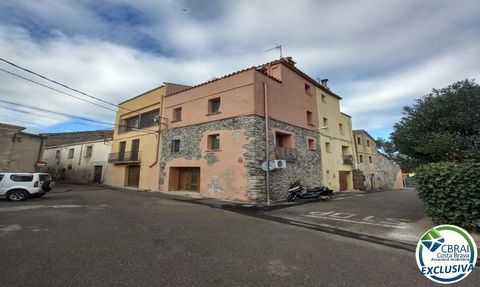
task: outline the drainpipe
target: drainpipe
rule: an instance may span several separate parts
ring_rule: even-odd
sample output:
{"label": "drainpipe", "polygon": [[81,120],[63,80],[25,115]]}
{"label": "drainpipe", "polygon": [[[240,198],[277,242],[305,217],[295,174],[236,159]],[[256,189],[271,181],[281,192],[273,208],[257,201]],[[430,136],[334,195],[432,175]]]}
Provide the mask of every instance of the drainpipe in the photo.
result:
{"label": "drainpipe", "polygon": [[160,138],[161,134],[162,120],[163,110],[164,98],[162,98],[161,101],[160,111],[159,120],[159,124],[158,133],[156,134],[157,140],[157,144],[155,161],[148,167],[150,168],[154,167],[158,162],[159,160],[159,156],[160,144],[161,140]]}
{"label": "drainpipe", "polygon": [[265,119],[265,139],[266,137],[265,144],[266,160],[267,164],[266,175],[266,190],[267,206],[271,205],[270,204],[270,186],[269,188],[270,180],[269,178],[270,172],[269,145],[269,133],[268,112],[268,95],[267,84],[264,82],[262,82],[263,86],[264,97]]}

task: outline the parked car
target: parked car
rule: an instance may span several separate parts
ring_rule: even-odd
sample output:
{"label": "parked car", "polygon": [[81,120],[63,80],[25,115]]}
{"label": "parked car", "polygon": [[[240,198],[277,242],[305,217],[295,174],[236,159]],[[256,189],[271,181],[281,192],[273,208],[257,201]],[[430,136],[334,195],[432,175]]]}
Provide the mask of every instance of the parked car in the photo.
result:
{"label": "parked car", "polygon": [[0,172],[0,196],[4,196],[11,201],[21,201],[30,198],[34,198],[41,197],[51,190],[55,186],[55,182],[51,178],[50,174],[46,173],[22,173]]}

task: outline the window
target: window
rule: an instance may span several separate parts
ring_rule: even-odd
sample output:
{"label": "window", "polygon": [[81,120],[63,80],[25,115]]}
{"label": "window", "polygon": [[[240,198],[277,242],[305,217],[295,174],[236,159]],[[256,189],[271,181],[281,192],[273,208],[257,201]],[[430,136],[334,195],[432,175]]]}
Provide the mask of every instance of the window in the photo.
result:
{"label": "window", "polygon": [[308,146],[309,150],[316,150],[316,144],[314,139],[308,139]]}
{"label": "window", "polygon": [[360,163],[363,163],[363,155],[359,155],[359,159]]}
{"label": "window", "polygon": [[304,88],[306,93],[310,94],[311,92],[311,90],[310,85],[306,84],[305,83]]}
{"label": "window", "polygon": [[361,138],[359,137],[357,137],[357,144],[360,145],[361,145]]}
{"label": "window", "polygon": [[339,123],[339,131],[341,135],[344,135],[344,131],[343,124],[341,123]]}
{"label": "window", "polygon": [[67,167],[68,170],[72,170],[72,166],[70,163]]}
{"label": "window", "polygon": [[372,156],[369,156],[369,163],[373,163],[372,158]]}
{"label": "window", "polygon": [[369,142],[368,138],[366,142],[368,147],[370,147],[370,140]]}
{"label": "window", "polygon": [[0,182],[3,180],[4,176],[3,174],[0,174]]}
{"label": "window", "polygon": [[330,154],[331,150],[331,144],[328,142],[325,143],[325,148],[326,152],[329,152]]}
{"label": "window", "polygon": [[179,153],[180,151],[180,145],[181,141],[178,139],[174,140],[172,140],[171,143],[171,153]]}
{"label": "window", "polygon": [[307,120],[307,124],[311,126],[315,125],[313,123],[313,113],[310,111],[306,111]]}
{"label": "window", "polygon": [[180,106],[179,108],[175,108],[173,111],[173,122],[180,121],[181,121],[182,115],[182,109]]}
{"label": "window", "polygon": [[322,94],[321,97],[321,101],[324,103],[326,103],[326,96]]}
{"label": "window", "polygon": [[290,134],[279,132],[275,132],[275,135],[276,147],[281,148],[293,148],[293,136]]}
{"label": "window", "polygon": [[220,107],[221,103],[220,98],[216,98],[208,101],[208,113],[209,115],[214,114],[220,113]]}
{"label": "window", "polygon": [[19,182],[30,182],[32,181],[34,176],[32,175],[11,175],[10,178],[12,181]]}
{"label": "window", "polygon": [[68,158],[69,159],[73,159],[74,155],[74,149],[69,149]]}
{"label": "window", "polygon": [[92,154],[93,146],[87,146],[86,149],[85,157],[88,158],[92,157]]}
{"label": "window", "polygon": [[132,117],[126,119],[122,121],[122,129],[121,127],[122,132],[126,132],[139,128],[139,115]]}
{"label": "window", "polygon": [[55,159],[60,159],[60,150],[56,150]]}
{"label": "window", "polygon": [[140,120],[139,127],[142,128],[150,127],[158,124],[159,120],[159,109],[156,109],[151,111],[143,113],[140,116]]}
{"label": "window", "polygon": [[220,148],[220,136],[219,134],[215,134],[213,135],[209,135],[208,138],[208,149],[211,150],[219,150]]}
{"label": "window", "polygon": [[328,128],[328,119],[324,117],[323,120],[323,126],[327,128]]}

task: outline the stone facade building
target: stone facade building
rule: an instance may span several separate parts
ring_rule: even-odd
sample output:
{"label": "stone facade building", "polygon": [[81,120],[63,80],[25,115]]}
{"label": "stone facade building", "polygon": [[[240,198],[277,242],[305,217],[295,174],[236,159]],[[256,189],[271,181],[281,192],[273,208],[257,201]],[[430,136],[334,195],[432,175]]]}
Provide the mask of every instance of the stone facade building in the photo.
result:
{"label": "stone facade building", "polygon": [[26,129],[24,127],[0,123],[0,171],[36,172],[35,164],[41,157],[43,146],[43,136],[22,132]]}
{"label": "stone facade building", "polygon": [[162,135],[162,155],[160,163],[160,191],[186,190],[197,191],[204,196],[246,201],[265,200],[266,172],[261,169],[262,163],[266,161],[268,148],[268,158],[285,168],[278,168],[270,172],[269,185],[272,199],[280,199],[286,196],[289,184],[297,179],[307,186],[317,186],[322,184],[321,148],[318,144],[318,116],[315,93],[315,87],[321,87],[318,83],[297,69],[294,62],[288,58],[240,71],[178,92],[165,95],[164,116],[169,120],[169,127]]}
{"label": "stone facade building", "polygon": [[61,181],[80,183],[103,183],[107,167],[108,156],[111,151],[112,130],[100,130],[96,131],[73,132],[59,133],[50,133],[42,134],[45,139],[45,148],[41,159],[47,163],[47,167],[41,170],[51,174],[56,180]]}
{"label": "stone facade building", "polygon": [[377,151],[375,139],[364,130],[353,130],[358,166],[359,170],[363,172],[364,178],[364,189],[369,190],[392,189],[403,189],[402,173],[400,167],[390,159],[381,153]]}

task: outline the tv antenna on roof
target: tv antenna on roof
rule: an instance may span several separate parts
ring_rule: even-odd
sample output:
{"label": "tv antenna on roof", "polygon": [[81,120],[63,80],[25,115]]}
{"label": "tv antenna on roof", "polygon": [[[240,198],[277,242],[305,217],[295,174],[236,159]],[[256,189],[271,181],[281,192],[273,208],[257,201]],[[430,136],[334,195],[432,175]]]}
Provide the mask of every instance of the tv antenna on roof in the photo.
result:
{"label": "tv antenna on roof", "polygon": [[280,54],[280,58],[282,58],[282,45],[278,44],[276,44],[276,46],[272,48],[266,50],[265,52],[273,51],[274,50],[278,50]]}

